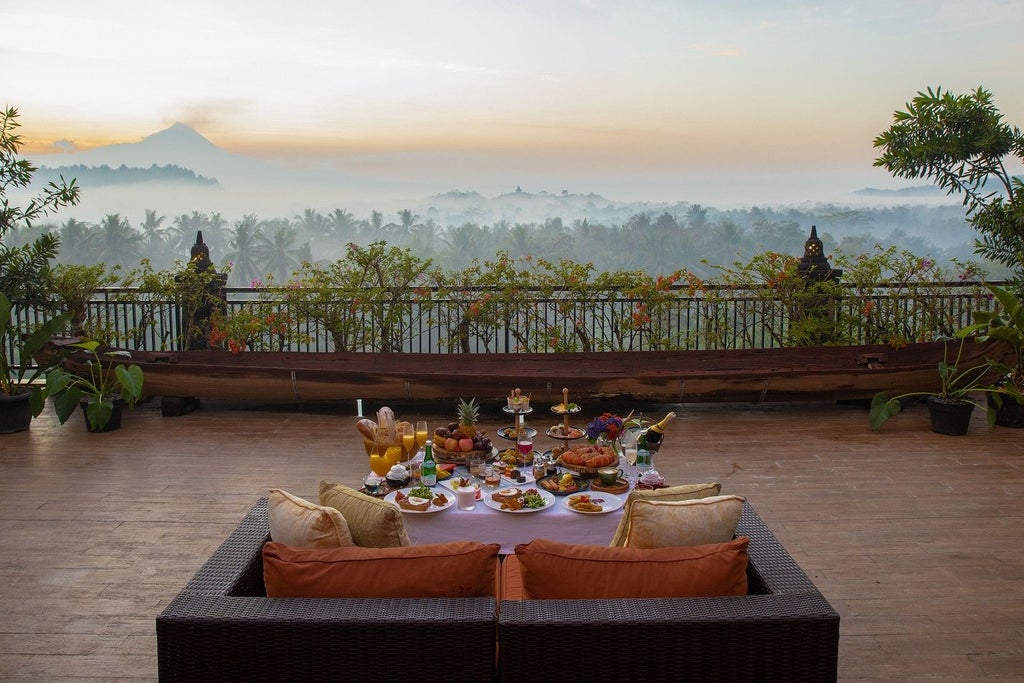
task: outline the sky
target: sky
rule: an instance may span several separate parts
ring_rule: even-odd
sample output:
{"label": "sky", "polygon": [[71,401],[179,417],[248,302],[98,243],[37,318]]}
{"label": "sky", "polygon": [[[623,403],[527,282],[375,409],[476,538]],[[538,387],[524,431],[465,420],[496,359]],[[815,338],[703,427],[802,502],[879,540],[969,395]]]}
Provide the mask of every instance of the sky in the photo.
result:
{"label": "sky", "polygon": [[873,140],[916,92],[935,85],[961,93],[984,85],[1011,124],[1024,125],[1024,2],[1017,0],[710,1],[698,0],[306,0],[291,3],[229,0],[0,2],[0,104],[19,108],[26,154],[49,154],[141,139],[180,120],[224,149],[297,167],[329,167],[377,178],[431,179],[438,185],[478,190],[535,182],[533,189],[591,191],[622,199],[673,200],[686,189],[737,197],[775,196],[798,185],[806,195],[901,185],[873,166]]}

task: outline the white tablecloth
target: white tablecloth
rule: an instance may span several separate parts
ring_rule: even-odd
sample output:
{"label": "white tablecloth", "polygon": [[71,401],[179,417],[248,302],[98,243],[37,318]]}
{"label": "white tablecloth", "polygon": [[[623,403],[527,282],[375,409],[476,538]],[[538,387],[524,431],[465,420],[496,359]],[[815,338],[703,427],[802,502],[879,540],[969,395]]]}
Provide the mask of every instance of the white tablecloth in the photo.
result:
{"label": "white tablecloth", "polygon": [[470,540],[488,543],[499,543],[503,554],[512,554],[517,544],[526,543],[536,538],[547,538],[569,543],[608,546],[622,516],[622,509],[602,514],[582,514],[565,508],[561,497],[556,497],[554,504],[538,512],[522,513],[502,512],[488,507],[481,501],[477,501],[474,511],[462,511],[455,505],[440,512],[424,514],[404,513],[404,522],[412,543],[416,545],[441,542]]}

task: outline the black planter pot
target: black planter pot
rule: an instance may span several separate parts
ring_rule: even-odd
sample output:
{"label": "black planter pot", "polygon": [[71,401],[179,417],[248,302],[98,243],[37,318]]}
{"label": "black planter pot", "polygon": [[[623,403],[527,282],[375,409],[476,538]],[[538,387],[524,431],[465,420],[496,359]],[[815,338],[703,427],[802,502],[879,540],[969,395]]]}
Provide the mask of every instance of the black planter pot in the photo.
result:
{"label": "black planter pot", "polygon": [[1024,428],[1024,405],[1017,403],[1012,397],[1003,397],[1002,403],[1001,407],[995,408],[995,403],[990,394],[989,399],[989,406],[996,409],[995,425],[1014,428]]}
{"label": "black planter pot", "polygon": [[104,433],[114,431],[120,428],[125,401],[120,396],[116,396],[113,400],[113,404],[111,416],[107,423],[101,427],[95,429],[89,422],[87,413],[88,401],[82,400],[80,404],[88,431],[94,433]]}
{"label": "black planter pot", "polygon": [[932,431],[941,434],[955,436],[962,436],[967,434],[971,418],[975,405],[971,402],[952,399],[941,399],[934,397],[929,397],[928,402]]}
{"label": "black planter pot", "polygon": [[0,394],[0,434],[16,433],[28,429],[30,425],[32,417],[30,402],[30,392],[15,394]]}

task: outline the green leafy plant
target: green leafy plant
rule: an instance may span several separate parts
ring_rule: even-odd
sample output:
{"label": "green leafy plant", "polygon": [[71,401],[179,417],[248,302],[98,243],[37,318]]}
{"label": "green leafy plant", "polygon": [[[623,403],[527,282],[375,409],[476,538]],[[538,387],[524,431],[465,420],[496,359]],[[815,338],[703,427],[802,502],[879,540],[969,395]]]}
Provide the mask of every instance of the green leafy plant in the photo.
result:
{"label": "green leafy plant", "polygon": [[[940,337],[939,341],[944,341],[943,359],[938,362],[937,368],[940,379],[940,390],[909,392],[890,398],[887,392],[879,392],[873,397],[870,408],[869,421],[872,430],[877,430],[891,417],[901,412],[903,400],[918,397],[929,398],[952,403],[969,403],[977,407],[983,407],[970,396],[975,393],[984,393],[1000,395],[1020,395],[1011,388],[993,387],[990,382],[993,373],[999,375],[1008,372],[1009,368],[1002,362],[990,359],[967,368],[961,368],[960,364],[965,343],[971,336],[971,326],[960,330],[952,337]],[[995,420],[995,410],[988,409],[988,419],[991,426]],[[950,345],[956,348],[955,358],[950,359]]]}
{"label": "green leafy plant", "polygon": [[[1024,392],[1024,306],[1019,295],[1012,290],[987,283],[985,285],[999,304],[1000,309],[992,311],[975,311],[974,316],[975,323],[966,330],[977,335],[979,340],[997,339],[1011,346],[1015,354],[1015,363],[999,381],[997,385],[1008,387],[1016,394],[1014,398],[1023,403],[1019,398]],[[1004,397],[996,395],[996,401],[999,405]]]}
{"label": "green leafy plant", "polygon": [[105,365],[99,353],[99,341],[90,340],[68,345],[69,348],[81,350],[92,356],[85,361],[85,372],[81,374],[70,372],[61,367],[54,368],[46,376],[46,392],[53,397],[54,405],[59,420],[63,425],[84,399],[86,403],[86,419],[93,430],[105,428],[111,417],[116,396],[120,396],[130,408],[141,399],[144,378],[142,369],[137,365],[128,366],[114,362],[117,357],[130,357],[130,353],[121,349],[103,352],[108,359]]}
{"label": "green leafy plant", "polygon": [[43,408],[47,394],[44,386],[36,382],[60,362],[60,354],[39,354],[45,344],[68,324],[71,316],[67,313],[52,318],[37,326],[30,333],[26,333],[12,320],[12,304],[6,295],[0,291],[0,392],[11,395],[27,392],[31,393],[30,402],[33,416],[38,416]]}

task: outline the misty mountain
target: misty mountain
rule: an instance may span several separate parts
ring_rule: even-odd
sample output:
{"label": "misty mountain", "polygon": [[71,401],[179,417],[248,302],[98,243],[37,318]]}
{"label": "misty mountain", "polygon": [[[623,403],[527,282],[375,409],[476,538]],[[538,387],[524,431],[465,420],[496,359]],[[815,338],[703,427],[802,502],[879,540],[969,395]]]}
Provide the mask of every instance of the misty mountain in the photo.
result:
{"label": "misty mountain", "polygon": [[947,195],[946,191],[934,185],[926,185],[924,186],[917,186],[895,189],[884,189],[869,187],[858,190],[852,193],[861,196],[888,197],[937,197]]}
{"label": "misty mountain", "polygon": [[65,179],[76,178],[78,186],[85,190],[89,188],[116,185],[130,185],[148,182],[163,182],[215,187],[219,185],[216,179],[198,175],[192,170],[173,165],[160,166],[153,164],[148,168],[121,166],[113,168],[105,164],[98,166],[77,165],[54,167],[40,166],[33,177],[36,183],[58,182],[61,177]]}
{"label": "misty mountain", "polygon": [[[240,174],[265,173],[272,171],[274,167],[262,161],[223,150],[186,124],[176,123],[170,127],[150,135],[138,142],[107,145],[88,150],[68,153],[60,156],[61,166],[76,166],[148,168],[152,166],[175,166],[191,170],[198,175],[209,177],[233,177]],[[54,157],[49,156],[36,159],[36,163],[47,162],[52,166]]]}

